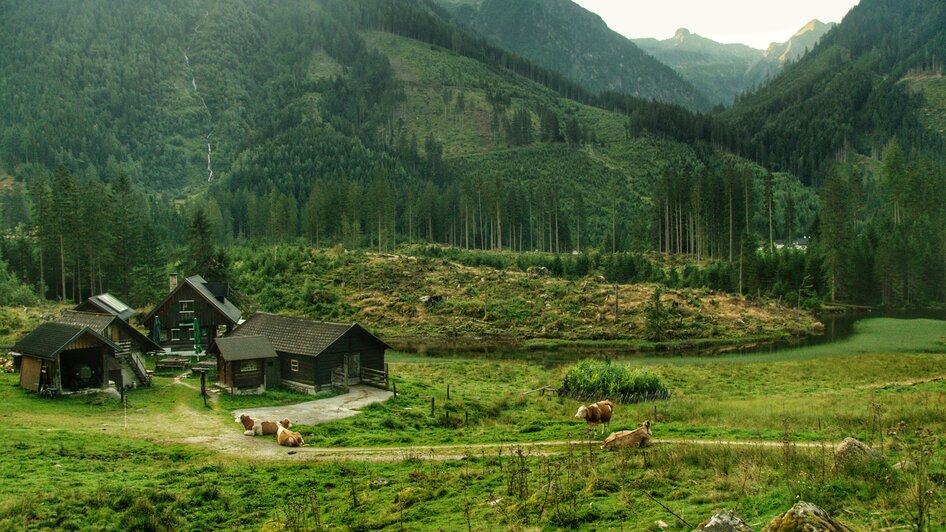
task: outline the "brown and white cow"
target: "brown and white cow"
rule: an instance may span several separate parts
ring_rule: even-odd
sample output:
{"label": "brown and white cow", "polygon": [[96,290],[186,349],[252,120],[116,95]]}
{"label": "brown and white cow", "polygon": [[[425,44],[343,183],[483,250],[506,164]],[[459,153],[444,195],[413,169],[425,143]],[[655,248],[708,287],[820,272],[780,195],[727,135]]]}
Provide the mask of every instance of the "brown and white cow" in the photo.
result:
{"label": "brown and white cow", "polygon": [[621,431],[615,432],[609,435],[602,446],[602,449],[637,448],[645,447],[650,445],[650,438],[652,435],[651,428],[651,424],[649,420],[645,420],[638,429],[631,431]]}
{"label": "brown and white cow", "polygon": [[279,424],[276,435],[277,443],[282,446],[293,447],[299,447],[304,445],[304,441],[300,433],[288,430],[289,429]]}
{"label": "brown and white cow", "polygon": [[241,423],[244,428],[244,435],[250,436],[259,435],[272,435],[276,434],[280,425],[288,429],[293,425],[287,418],[280,421],[262,421],[245,414],[242,414],[236,421]]}
{"label": "brown and white cow", "polygon": [[613,403],[608,400],[603,400],[592,404],[579,406],[574,418],[585,420],[590,431],[600,426],[602,434],[605,427],[609,425],[614,409]]}

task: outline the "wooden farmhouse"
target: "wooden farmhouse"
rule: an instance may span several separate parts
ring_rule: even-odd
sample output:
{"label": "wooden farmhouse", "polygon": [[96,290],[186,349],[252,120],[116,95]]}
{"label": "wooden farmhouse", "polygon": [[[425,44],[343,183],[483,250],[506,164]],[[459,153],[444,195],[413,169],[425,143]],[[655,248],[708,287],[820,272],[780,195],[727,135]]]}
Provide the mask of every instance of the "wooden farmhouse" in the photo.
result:
{"label": "wooden farmhouse", "polygon": [[[272,373],[273,378],[278,376],[279,384],[312,393],[321,389],[330,387],[343,388],[360,383],[387,388],[388,380],[384,357],[389,346],[357,324],[331,323],[265,313],[257,313],[234,329],[228,339],[265,337],[276,353],[277,360],[264,359],[268,369],[271,362],[279,370]],[[229,348],[224,341],[224,346],[215,350],[221,353],[218,357],[218,366],[227,362],[224,352]],[[267,385],[276,384],[275,378],[265,380]]]}
{"label": "wooden farmhouse", "polygon": [[126,322],[135,314],[134,309],[108,293],[90,297],[75,307],[74,310],[79,311],[112,315]]}
{"label": "wooden farmhouse", "polygon": [[12,347],[12,353],[17,358],[20,371],[20,385],[28,390],[35,391],[51,390],[56,392],[73,391],[90,388],[105,388],[108,384],[110,371],[120,369],[114,356],[118,348],[112,341],[88,327],[50,322],[42,324]]}
{"label": "wooden farmhouse", "polygon": [[127,385],[133,387],[150,385],[151,380],[142,356],[163,351],[162,347],[116,315],[73,311],[66,311],[56,322],[81,327],[87,327],[114,343],[117,347],[114,357],[120,366],[120,370],[110,373],[109,378],[120,388]]}
{"label": "wooden farmhouse", "polygon": [[218,338],[207,352],[217,357],[217,375],[220,384],[232,393],[242,393],[246,392],[259,393],[265,390],[267,384],[274,385],[280,383],[278,356],[266,336],[235,336]]}
{"label": "wooden farmhouse", "polygon": [[160,344],[173,350],[194,351],[194,322],[196,318],[200,334],[200,342],[203,349],[209,347],[215,339],[228,333],[238,324],[241,318],[241,311],[228,299],[230,286],[226,283],[206,282],[199,274],[186,278],[179,286],[176,282],[176,277],[172,277],[170,294],[141,321],[154,338],[155,328],[160,330]]}

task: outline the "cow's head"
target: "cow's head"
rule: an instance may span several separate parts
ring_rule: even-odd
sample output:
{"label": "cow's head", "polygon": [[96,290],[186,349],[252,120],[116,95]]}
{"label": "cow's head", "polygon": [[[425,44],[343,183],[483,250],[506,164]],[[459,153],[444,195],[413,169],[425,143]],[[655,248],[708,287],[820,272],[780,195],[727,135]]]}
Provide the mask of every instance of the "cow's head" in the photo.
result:
{"label": "cow's head", "polygon": [[642,428],[644,428],[648,436],[652,435],[651,428],[650,430],[651,423],[649,420],[645,420],[641,425]]}
{"label": "cow's head", "polygon": [[243,425],[245,430],[251,430],[254,425],[254,420],[249,416],[243,413],[239,418],[235,419],[235,422],[239,422]]}
{"label": "cow's head", "polygon": [[278,422],[279,425],[286,429],[288,429],[292,427],[292,425],[289,419],[287,418]]}
{"label": "cow's head", "polygon": [[582,405],[578,409],[575,415],[575,418],[582,419],[586,419],[587,415],[587,410],[588,410],[586,406]]}

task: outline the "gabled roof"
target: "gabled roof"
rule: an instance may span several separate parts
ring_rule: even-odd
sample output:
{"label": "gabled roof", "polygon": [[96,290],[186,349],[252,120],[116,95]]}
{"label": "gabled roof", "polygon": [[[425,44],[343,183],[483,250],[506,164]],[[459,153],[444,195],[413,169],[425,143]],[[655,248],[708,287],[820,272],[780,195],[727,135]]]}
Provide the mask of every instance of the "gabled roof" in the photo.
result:
{"label": "gabled roof", "polygon": [[162,347],[127,322],[116,316],[88,312],[72,311],[66,310],[63,314],[56,322],[60,323],[82,327],[87,327],[104,336],[107,328],[111,325],[115,325],[128,333],[145,353],[162,351]]}
{"label": "gabled roof", "polygon": [[360,332],[370,337],[385,349],[391,348],[357,324],[332,323],[266,313],[256,313],[232,331],[228,337],[264,335],[277,351],[302,355],[316,356],[350,331]]}
{"label": "gabled roof", "polygon": [[[165,297],[142,321],[142,323],[148,322],[156,315],[160,308],[164,306],[171,297],[185,285],[191,286],[201,297],[206,302],[210,304],[230,320],[233,324],[237,324],[241,317],[241,311],[226,298],[218,299],[208,286],[208,282],[203,279],[200,275],[195,275],[187,278]],[[219,292],[220,288],[214,285],[214,289]],[[216,285],[220,283],[213,283]]]}
{"label": "gabled roof", "polygon": [[247,336],[225,337],[216,339],[214,344],[208,351],[219,354],[225,361],[235,361],[266,358],[277,358],[277,355],[273,347],[265,336],[260,335],[258,336]]}
{"label": "gabled roof", "polygon": [[135,314],[135,310],[126,304],[110,294],[106,293],[90,297],[86,300],[75,307],[75,310],[84,311],[98,311],[115,316],[124,321],[126,321]]}
{"label": "gabled roof", "polygon": [[42,324],[13,346],[12,351],[21,354],[49,360],[55,360],[56,356],[75,340],[85,335],[92,335],[107,346],[114,350],[119,349],[112,342],[90,328],[60,323],[48,322]]}

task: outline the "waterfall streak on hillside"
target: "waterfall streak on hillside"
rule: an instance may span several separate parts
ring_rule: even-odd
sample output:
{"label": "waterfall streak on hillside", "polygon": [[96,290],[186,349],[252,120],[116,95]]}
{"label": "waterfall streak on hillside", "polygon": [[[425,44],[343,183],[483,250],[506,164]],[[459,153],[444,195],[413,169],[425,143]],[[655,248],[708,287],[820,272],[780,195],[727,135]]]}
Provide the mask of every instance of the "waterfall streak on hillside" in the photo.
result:
{"label": "waterfall streak on hillside", "polygon": [[[185,66],[190,79],[195,94],[207,116],[207,120],[210,130],[204,137],[207,148],[207,160],[208,182],[212,182],[214,176],[212,160],[212,147],[211,138],[215,131],[212,114],[204,98],[199,91],[194,70],[190,63],[188,53],[190,49],[190,44],[184,52]],[[194,29],[191,43],[199,34],[199,30],[202,24],[197,24]],[[204,15],[205,21],[209,16],[209,10]]]}

